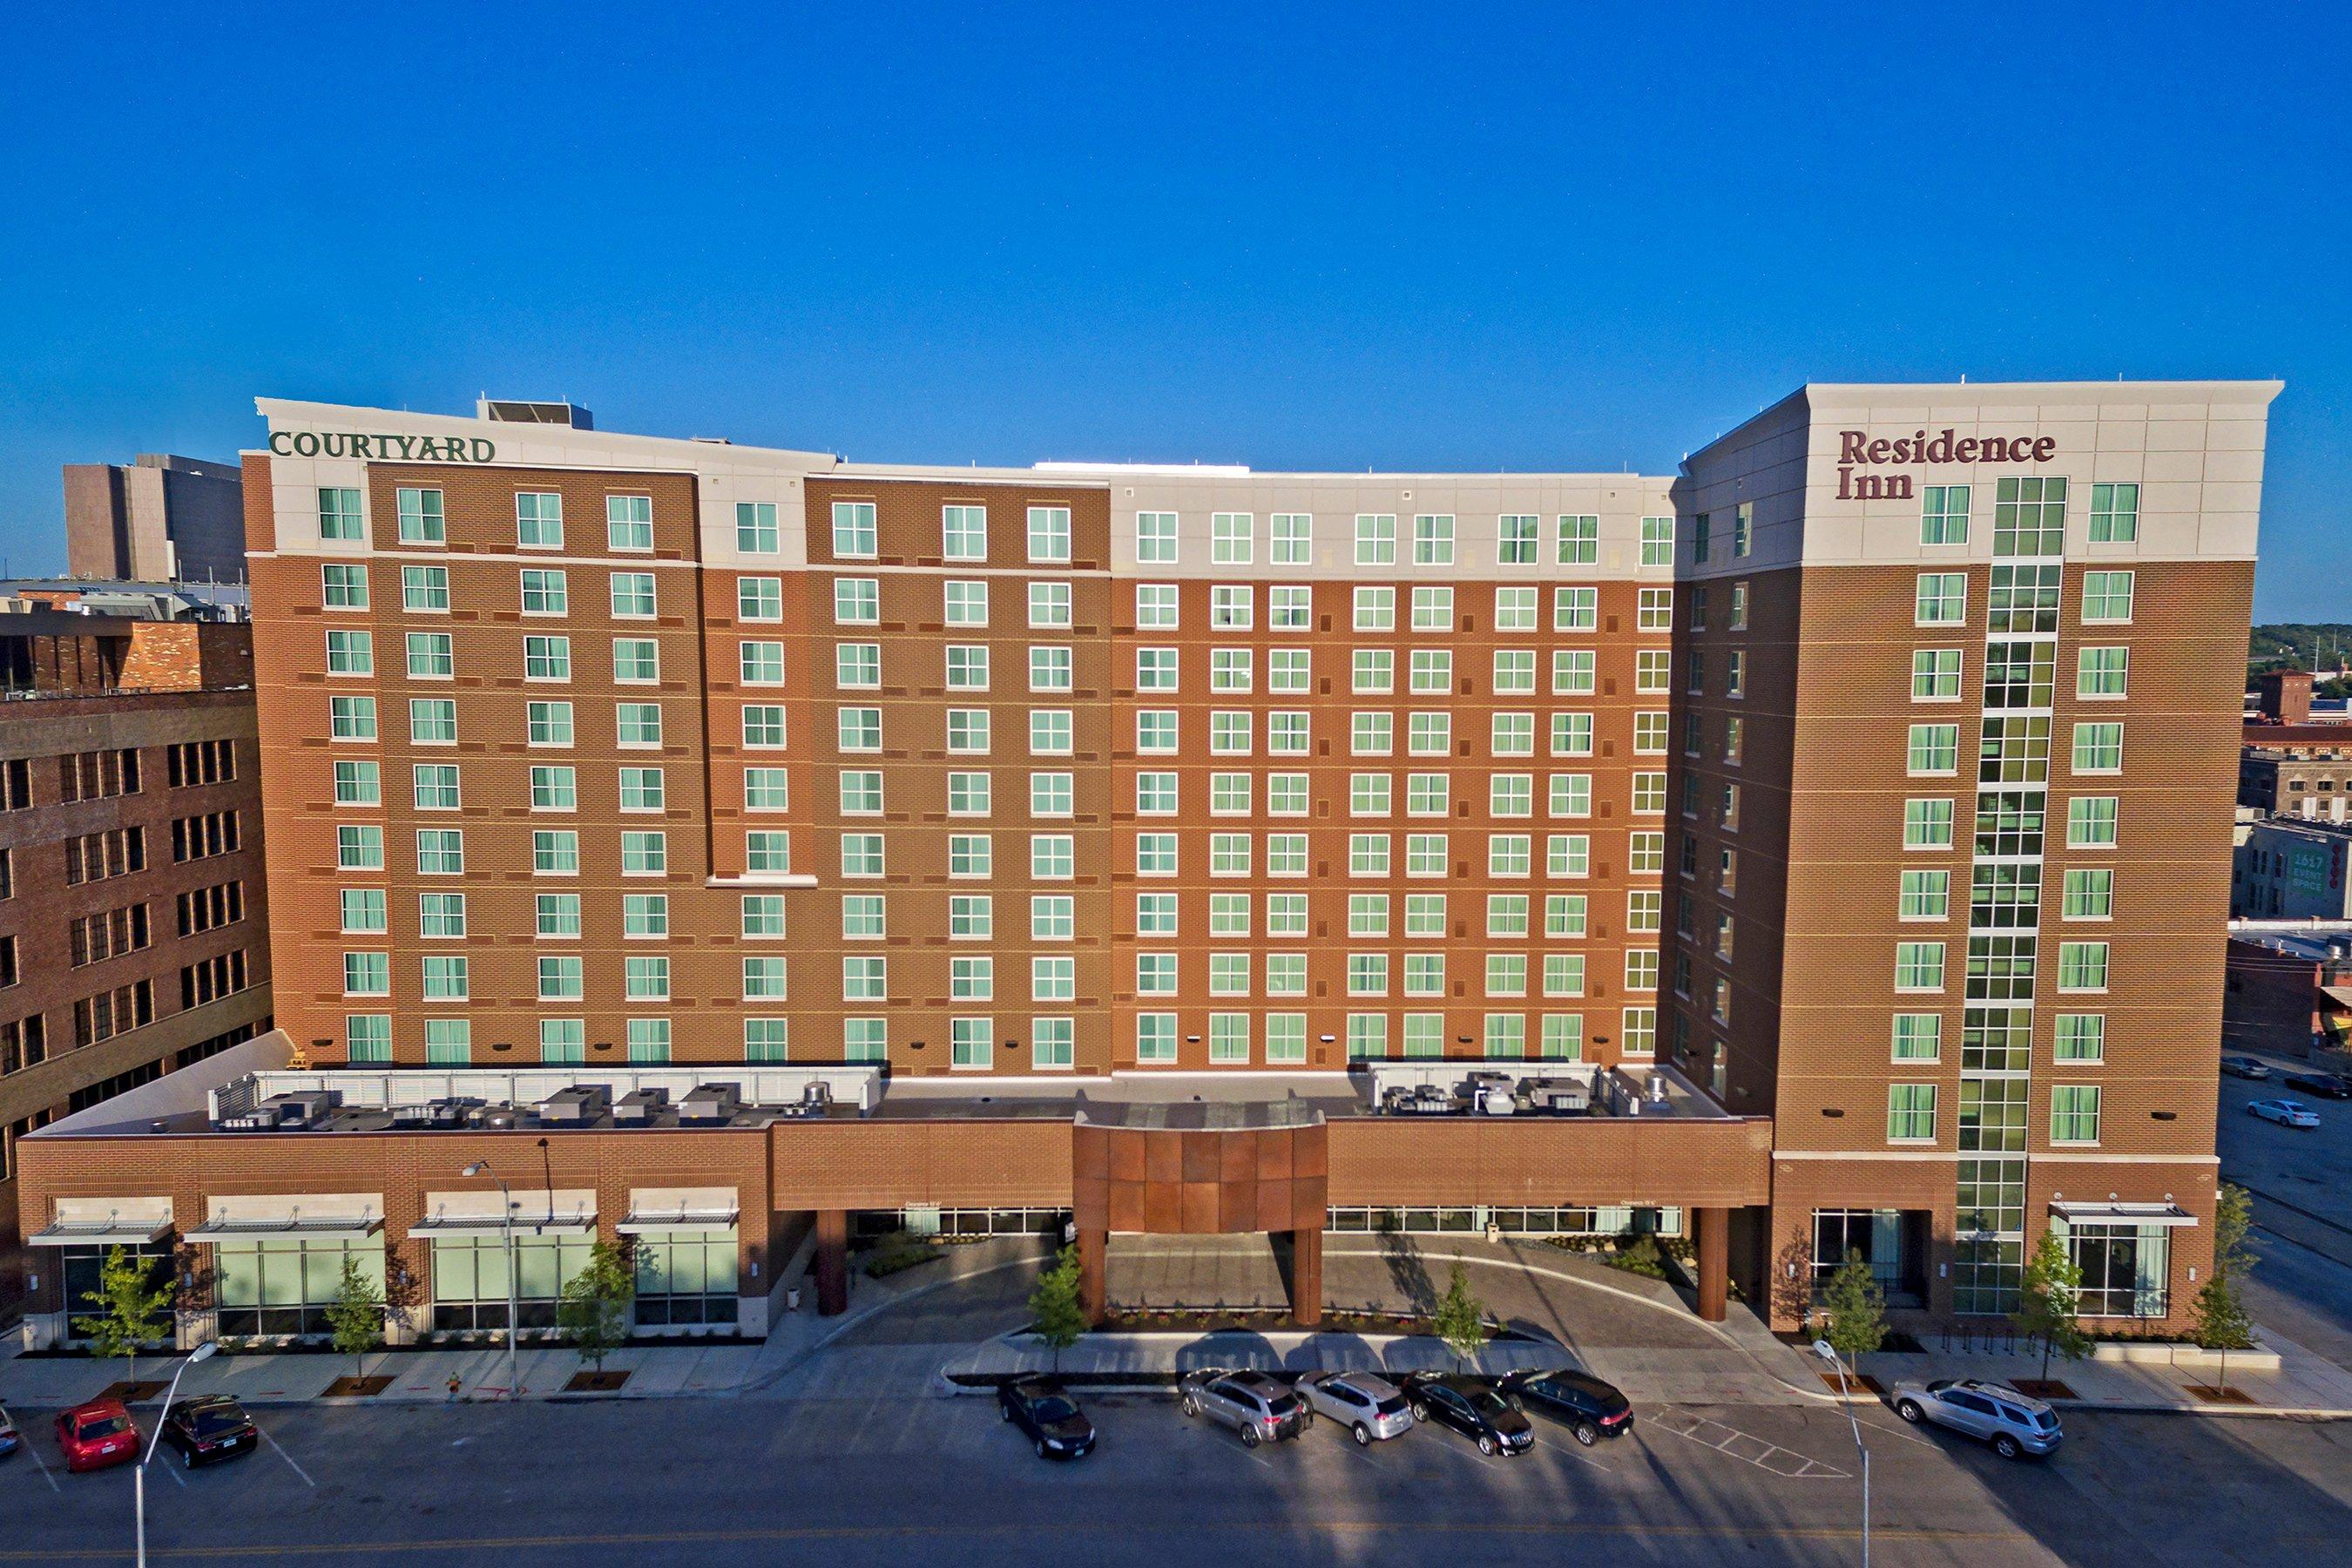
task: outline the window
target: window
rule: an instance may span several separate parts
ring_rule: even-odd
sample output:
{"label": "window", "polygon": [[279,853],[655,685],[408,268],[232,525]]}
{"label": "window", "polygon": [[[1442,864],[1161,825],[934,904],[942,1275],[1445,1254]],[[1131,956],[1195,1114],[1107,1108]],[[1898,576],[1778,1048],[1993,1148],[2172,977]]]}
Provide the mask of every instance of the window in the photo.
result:
{"label": "window", "polygon": [[331,737],[337,740],[374,740],[377,735],[375,700],[372,697],[331,697]]}
{"label": "window", "polygon": [[620,835],[623,875],[661,875],[667,872],[666,835],[663,831],[625,831]]}
{"label": "window", "polygon": [[653,618],[656,614],[656,581],[653,574],[618,572],[611,574],[609,586],[611,612],[615,618]]}
{"label": "window", "polygon": [[[526,703],[527,736],[529,743],[535,746],[569,746],[573,743],[574,734],[572,704],[567,700],[554,701],[533,701]],[[452,710],[446,721],[447,734],[443,738],[455,740],[454,703],[443,704]],[[423,704],[412,702],[413,710]]]}
{"label": "window", "polygon": [[1387,587],[1357,587],[1353,596],[1353,626],[1356,631],[1392,631],[1395,627],[1395,589]]}
{"label": "window", "polygon": [[1941,942],[1905,942],[1896,944],[1895,989],[1899,991],[1941,991],[1945,985],[1945,944]]}
{"label": "window", "polygon": [[1753,501],[1738,502],[1735,510],[1731,538],[1731,553],[1734,559],[1746,558],[1751,553],[1753,538]]}
{"label": "window", "polygon": [[1935,1114],[1937,1086],[1930,1084],[1891,1084],[1888,1090],[1887,1139],[1889,1142],[1929,1142],[1935,1139]]}
{"label": "window", "polygon": [[1966,619],[1966,574],[1921,574],[1917,576],[1915,606],[1915,623],[1921,626],[1964,624]]}
{"label": "window", "polygon": [[787,769],[772,767],[752,767],[745,771],[745,805],[748,811],[780,811],[789,809],[789,777]]}
{"label": "window", "polygon": [[447,568],[440,566],[406,566],[402,568],[403,606],[405,611],[425,613],[446,613],[449,607]]}
{"label": "window", "polygon": [[2068,847],[2103,847],[2116,846],[2118,796],[2076,797],[2068,803]]}
{"label": "window", "polygon": [[317,490],[320,540],[359,542],[364,539],[361,491],[356,489],[321,488]]}
{"label": "window", "polygon": [[2060,944],[2058,985],[2061,991],[2103,991],[2107,988],[2110,944],[2105,942],[2066,942]]}
{"label": "window", "polygon": [[983,561],[987,558],[986,513],[984,506],[967,504],[950,504],[942,507],[942,555],[949,561]]}
{"label": "window", "polygon": [[[524,637],[525,679],[550,681],[568,681],[571,677],[570,637],[559,636],[532,636]],[[442,634],[410,634],[409,657],[412,676],[427,672],[419,670],[419,640],[441,637],[446,645],[446,637]],[[440,655],[427,654],[428,666],[438,657],[446,657],[446,650]],[[446,668],[429,670],[436,674],[446,674]]]}
{"label": "window", "polygon": [[369,605],[366,567],[360,565],[325,564],[321,567],[323,603],[328,609],[366,609]]}
{"label": "window", "polygon": [[2117,647],[2084,647],[2078,650],[2078,675],[2077,698],[2086,700],[2116,700],[2126,696],[2128,648]]}
{"label": "window", "polygon": [[1455,629],[1454,592],[1452,586],[1415,586],[1411,592],[1411,626],[1414,632],[1449,632]]}
{"label": "window", "polygon": [[2088,539],[2093,542],[2126,542],[2137,540],[2139,485],[2136,483],[2102,483],[2093,485]]}
{"label": "window", "polygon": [[1032,629],[1069,629],[1072,625],[1072,585],[1068,583],[1032,582],[1028,588],[1029,609],[1028,624]]}
{"label": "window", "polygon": [[338,826],[338,869],[383,869],[384,866],[383,830],[380,826],[343,825]]}
{"label": "window", "polygon": [[[452,764],[416,764],[413,770],[415,804],[419,810],[455,810],[460,808],[458,767]],[[534,778],[534,795],[537,791]]]}
{"label": "window", "polygon": [[1649,991],[1657,989],[1659,954],[1655,949],[1628,950],[1624,959],[1624,985],[1631,991]]}
{"label": "window", "polygon": [[1136,515],[1136,560],[1139,564],[1174,564],[1178,559],[1178,514],[1171,512],[1143,511]]}
{"label": "window", "polygon": [[[844,1038],[845,1060],[851,1062],[881,1062],[887,1059],[887,1024],[885,1018],[848,1018],[844,1020]],[[983,1045],[988,1032],[983,1028],[981,1032]]]}
{"label": "window", "polygon": [[518,545],[526,548],[562,549],[564,544],[561,494],[546,492],[518,492],[515,499]]}
{"label": "window", "polygon": [[[616,638],[613,646],[614,678],[619,683],[654,683],[659,681],[658,644],[652,638]],[[781,680],[781,645],[776,645],[779,652],[778,679]]]}
{"label": "window", "polygon": [[[877,553],[877,509],[874,502],[837,501],[832,502],[833,552],[836,556],[872,557]],[[755,527],[750,543],[744,541],[747,505],[738,505],[739,548],[752,552],[761,551],[761,537]],[[768,507],[770,530],[765,548],[772,552],[776,548],[772,535],[773,507]]]}
{"label": "window", "polygon": [[469,984],[467,959],[462,955],[427,955],[422,960],[423,993],[425,1000],[467,1000]]}
{"label": "window", "polygon": [[1452,565],[1454,560],[1455,519],[1453,515],[1422,514],[1413,519],[1413,563],[1417,565]]}
{"label": "window", "polygon": [[1538,591],[1532,587],[1504,587],[1496,589],[1495,605],[1495,630],[1498,632],[1530,632],[1538,629]]}
{"label": "window", "polygon": [[2112,916],[2113,870],[2109,868],[2068,868],[2063,874],[2063,918],[2069,920],[2106,920]]}
{"label": "window", "polygon": [[988,585],[985,581],[949,580],[943,584],[944,624],[952,626],[986,626],[989,617]]}
{"label": "window", "polygon": [[1899,919],[1907,921],[1945,919],[1948,914],[1949,871],[1942,869],[1928,870],[1906,870],[1900,873]]}
{"label": "window", "polygon": [[1913,775],[1957,773],[1957,727],[1951,724],[1914,724],[1909,727],[1907,770]]}
{"label": "window", "polygon": [[2053,1088],[2051,1142],[2054,1144],[2096,1144],[2099,1141],[2100,1089],[2096,1086],[2078,1085],[2057,1085]]}
{"label": "window", "polygon": [[[745,621],[780,621],[782,617],[781,578],[747,575],[737,580],[738,616]],[[878,586],[872,580],[841,579],[835,583],[835,613],[837,621],[852,620],[862,608],[866,613],[862,618],[869,621],[878,617]]]}
{"label": "window", "polygon": [[1912,697],[1914,700],[1956,700],[1959,698],[1962,668],[1962,651],[1958,649],[1920,649],[1913,653]]}
{"label": "window", "polygon": [[1355,520],[1355,563],[1359,565],[1394,565],[1396,561],[1396,517],[1392,514],[1358,514]]}
{"label": "window", "polygon": [[1039,879],[1067,879],[1075,875],[1074,838],[1067,835],[1033,835],[1031,839],[1032,878]]}
{"label": "window", "polygon": [[1587,515],[1564,515],[1558,518],[1557,548],[1557,563],[1561,564],[1592,564],[1598,562],[1598,517]]}
{"label": "window", "polygon": [[1893,1016],[1891,1059],[1895,1062],[1935,1062],[1940,1059],[1941,1015],[1931,1014],[1897,1014]]}
{"label": "window", "polygon": [[520,573],[520,598],[522,613],[530,615],[562,616],[568,614],[568,583],[565,572],[559,569],[529,569]]}
{"label": "window", "polygon": [[1067,647],[1047,647],[1033,646],[1029,650],[1029,689],[1039,692],[1068,692],[1073,689],[1073,650]]}
{"label": "window", "polygon": [[790,832],[774,830],[752,830],[746,834],[746,851],[747,869],[751,872],[788,873],[790,869]]}
{"label": "window", "polygon": [[607,495],[606,500],[608,547],[614,551],[644,552],[652,550],[654,543],[650,497],[635,495]]}
{"label": "window", "polygon": [[1393,690],[1393,650],[1358,648],[1353,652],[1351,690],[1357,694],[1386,694]]}
{"label": "window", "polygon": [[1212,515],[1212,563],[1219,565],[1251,564],[1254,554],[1254,515],[1246,512],[1218,512]]}
{"label": "window", "polygon": [[[1637,815],[1663,815],[1666,808],[1667,775],[1664,773],[1637,772],[1632,774],[1632,810]],[[1727,792],[1735,791],[1738,786],[1727,784],[1723,787]],[[1727,793],[1727,801],[1737,798]],[[1736,826],[1735,822],[1727,822],[1727,826]]]}
{"label": "window", "polygon": [[[746,747],[770,749],[782,748],[785,743],[785,709],[782,705],[751,704],[742,710],[740,721],[742,742]],[[876,711],[871,710],[842,710],[843,715]]]}
{"label": "window", "polygon": [[1997,483],[1994,552],[1996,557],[2059,555],[2063,551],[2067,481],[2064,478],[2003,478]]}
{"label": "window", "polygon": [[1969,486],[1925,486],[1920,542],[1926,545],[1957,545],[1968,542]]}
{"label": "window", "polygon": [[2119,721],[2092,723],[2078,722],[2074,727],[2073,770],[2075,773],[2120,773],[2123,724]]}
{"label": "window", "polygon": [[326,633],[327,670],[331,675],[348,675],[365,676],[373,674],[373,646],[372,632],[360,631],[330,631]]}
{"label": "window", "polygon": [[1271,563],[1276,565],[1305,565],[1310,563],[1312,514],[1299,513],[1275,513],[1270,516]]}
{"label": "window", "polygon": [[985,755],[991,747],[991,710],[984,709],[950,709],[947,712],[947,746],[950,752],[963,755]]}
{"label": "window", "polygon": [[2127,623],[2131,620],[2135,574],[2129,571],[2091,572],[2084,573],[2081,619],[2086,624],[2103,623],[2116,624]]}
{"label": "window", "polygon": [[[419,897],[419,916],[420,936],[429,939],[462,939],[467,935],[466,895],[462,893],[425,893]],[[373,895],[378,901],[376,913],[381,916],[382,893]],[[348,930],[349,894],[346,894],[346,904]]]}
{"label": "window", "polygon": [[1071,561],[1071,512],[1069,508],[1058,506],[1032,506],[1027,509],[1029,562],[1042,563],[1063,563]]}
{"label": "window", "polygon": [[1136,652],[1136,688],[1138,691],[1172,691],[1178,689],[1179,673],[1178,649],[1165,647],[1140,647]]}
{"label": "window", "polygon": [[1507,514],[1497,519],[1498,543],[1497,563],[1504,565],[1531,565],[1537,563],[1539,520],[1536,515]]}
{"label": "window", "polygon": [[[1533,693],[1536,687],[1535,657],[1533,650],[1507,649],[1496,651],[1493,657],[1493,691],[1499,695],[1525,695]],[[1586,660],[1588,672],[1591,654],[1556,656],[1554,658],[1580,657]],[[1556,679],[1554,689],[1559,689]]]}
{"label": "window", "polygon": [[1675,519],[1671,517],[1644,517],[1642,521],[1641,564],[1644,566],[1669,566],[1673,564],[1675,543]]}
{"label": "window", "polygon": [[1624,1008],[1622,1013],[1621,1040],[1623,1055],[1647,1057],[1654,1054],[1656,1032],[1656,1011],[1654,1006]]}
{"label": "window", "polygon": [[1597,628],[1597,589],[1589,587],[1559,587],[1554,591],[1553,627],[1555,631],[1591,631]]}
{"label": "window", "polygon": [[1032,710],[1030,716],[1030,752],[1035,755],[1066,755],[1072,752],[1074,746],[1072,712],[1066,710]]}
{"label": "window", "polygon": [[[633,1064],[663,1064],[671,1061],[672,1029],[670,1020],[658,1018],[633,1018],[625,1021],[626,1058]],[[639,1259],[640,1291],[643,1290],[647,1259],[641,1256]],[[641,1320],[646,1312],[646,1304],[641,1298],[638,1310]],[[676,1238],[674,1232],[668,1241],[673,1249]]]}

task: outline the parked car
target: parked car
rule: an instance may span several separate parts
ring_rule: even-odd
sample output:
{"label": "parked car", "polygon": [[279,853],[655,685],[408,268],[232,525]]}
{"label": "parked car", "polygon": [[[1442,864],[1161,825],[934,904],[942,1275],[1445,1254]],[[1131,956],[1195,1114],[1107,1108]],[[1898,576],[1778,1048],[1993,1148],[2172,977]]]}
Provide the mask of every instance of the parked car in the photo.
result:
{"label": "parked car", "polygon": [[2316,1128],[2322,1124],[2318,1114],[2296,1100],[2283,1099],[2256,1100],[2247,1106],[2248,1112],[2257,1117],[2291,1127]]}
{"label": "parked car", "polygon": [[2269,1066],[2257,1058],[2245,1056],[2225,1056],[2221,1058],[2221,1070],[2225,1075],[2258,1080],[2270,1079],[2271,1073]]}
{"label": "parked car", "polygon": [[1180,1405],[1186,1416],[1204,1415],[1236,1429],[1244,1447],[1255,1447],[1263,1442],[1298,1437],[1311,1423],[1312,1413],[1291,1387],[1262,1373],[1250,1370],[1206,1369],[1186,1374],[1180,1385]]}
{"label": "parked car", "polygon": [[162,1439],[178,1452],[185,1469],[241,1457],[255,1451],[259,1440],[257,1429],[235,1397],[214,1394],[193,1397],[173,1405],[163,1424]]}
{"label": "parked car", "polygon": [[1941,1379],[1924,1384],[1900,1383],[1894,1391],[1895,1412],[1909,1424],[1932,1422],[1982,1439],[2004,1458],[2047,1456],[2059,1446],[2063,1436],[2059,1416],[2049,1405],[2002,1384],[1973,1379]]}
{"label": "parked car", "polygon": [[1438,1422],[1473,1439],[1483,1455],[1527,1453],[1533,1446],[1533,1427],[1523,1412],[1487,1379],[1448,1373],[1416,1373],[1408,1375],[1402,1385],[1416,1422]]}
{"label": "parked car", "polygon": [[16,1429],[4,1419],[0,1419],[0,1458],[5,1458],[14,1455],[22,1447],[22,1440]]}
{"label": "parked car", "polygon": [[1507,1374],[1499,1385],[1506,1397],[1564,1423],[1580,1444],[1590,1447],[1604,1437],[1619,1437],[1631,1431],[1634,1423],[1629,1401],[1615,1386],[1580,1371],[1564,1368],[1547,1371],[1524,1371]]}
{"label": "parked car", "polygon": [[1324,1372],[1303,1376],[1294,1387],[1312,1412],[1347,1426],[1352,1439],[1360,1446],[1402,1436],[1413,1426],[1409,1402],[1401,1390],[1382,1377],[1360,1372]]}
{"label": "parked car", "polygon": [[2320,1072],[2303,1072],[2287,1074],[2284,1080],[2285,1085],[2325,1098],[2352,1100],[2352,1079],[2337,1074]]}
{"label": "parked car", "polygon": [[69,1472],[89,1471],[135,1460],[141,1435],[122,1401],[114,1398],[99,1398],[60,1413],[55,1420],[58,1440]]}
{"label": "parked car", "polygon": [[997,1391],[1002,1419],[1018,1426],[1030,1436],[1038,1458],[1076,1459],[1090,1453],[1097,1440],[1097,1429],[1074,1401],[1043,1379],[1024,1378],[1002,1384]]}

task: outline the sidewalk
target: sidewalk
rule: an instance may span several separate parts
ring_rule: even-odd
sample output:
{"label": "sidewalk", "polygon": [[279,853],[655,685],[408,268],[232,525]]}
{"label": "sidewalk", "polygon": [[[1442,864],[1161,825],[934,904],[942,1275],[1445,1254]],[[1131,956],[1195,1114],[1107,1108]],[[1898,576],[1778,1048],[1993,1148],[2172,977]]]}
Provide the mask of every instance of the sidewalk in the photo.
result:
{"label": "sidewalk", "polygon": [[[2258,1328],[2256,1339],[2280,1355],[2276,1372],[2231,1364],[2226,1387],[2248,1402],[2210,1400],[2191,1391],[2191,1384],[2211,1384],[2215,1369],[2156,1363],[2052,1359],[2049,1377],[2073,1390],[2075,1397],[2050,1400],[2055,1407],[2189,1413],[2221,1415],[2352,1417],[2352,1373],[2268,1330]],[[1861,1370],[1890,1390],[1896,1382],[1971,1377],[2007,1383],[2042,1375],[2042,1357],[2037,1353],[1945,1354],[1875,1352],[1860,1357]]]}

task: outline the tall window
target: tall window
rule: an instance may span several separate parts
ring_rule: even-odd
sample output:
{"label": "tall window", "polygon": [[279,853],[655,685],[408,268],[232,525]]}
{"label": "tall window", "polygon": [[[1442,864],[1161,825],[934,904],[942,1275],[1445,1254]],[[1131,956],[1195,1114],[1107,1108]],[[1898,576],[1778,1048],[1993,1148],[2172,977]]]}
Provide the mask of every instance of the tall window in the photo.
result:
{"label": "tall window", "polygon": [[1175,512],[1141,511],[1136,517],[1136,559],[1139,564],[1175,564],[1178,560],[1178,516]]}
{"label": "tall window", "polygon": [[2123,542],[2136,541],[2140,487],[2136,483],[2094,484],[2088,537],[2092,542]]}
{"label": "tall window", "polygon": [[1355,563],[1360,565],[1393,565],[1396,562],[1396,518],[1394,514],[1359,514],[1355,520]]}
{"label": "tall window", "polygon": [[1042,563],[1066,563],[1071,560],[1071,510],[1061,506],[1032,506],[1027,509],[1029,562]]}
{"label": "tall window", "polygon": [[645,552],[653,549],[652,501],[650,496],[632,495],[608,495],[606,499],[608,547],[615,551]]}
{"label": "tall window", "polygon": [[404,543],[437,544],[446,542],[443,491],[439,489],[399,488],[395,492],[399,540]]}
{"label": "tall window", "polygon": [[527,548],[562,549],[564,542],[561,495],[553,492],[525,492],[516,494],[517,537],[519,545]]}
{"label": "tall window", "polygon": [[985,507],[977,505],[961,504],[942,506],[943,557],[951,561],[983,561],[987,554]]}
{"label": "tall window", "polygon": [[[876,503],[868,501],[835,501],[832,503],[833,551],[837,557],[873,557],[878,549]],[[748,503],[738,506],[739,547],[758,552],[760,545],[743,543],[744,513]],[[767,507],[772,525],[773,506]],[[772,552],[776,545],[770,542],[766,551]]]}
{"label": "tall window", "polygon": [[363,539],[361,492],[358,489],[321,488],[317,492],[320,535],[321,540],[359,542]]}
{"label": "tall window", "polygon": [[1967,543],[1969,506],[1969,486],[1925,486],[1922,516],[1921,542],[1929,545],[1955,545]]}

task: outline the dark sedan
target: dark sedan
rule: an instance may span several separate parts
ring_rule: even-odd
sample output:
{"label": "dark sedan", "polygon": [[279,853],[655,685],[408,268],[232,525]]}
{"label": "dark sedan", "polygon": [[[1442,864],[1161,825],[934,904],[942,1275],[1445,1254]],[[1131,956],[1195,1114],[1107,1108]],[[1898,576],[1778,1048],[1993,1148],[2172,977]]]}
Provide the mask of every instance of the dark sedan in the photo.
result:
{"label": "dark sedan", "polygon": [[1631,1431],[1634,1422],[1629,1401],[1615,1386],[1584,1373],[1570,1369],[1513,1373],[1505,1378],[1500,1387],[1507,1397],[1517,1399],[1524,1406],[1561,1421],[1581,1446],[1591,1447],[1604,1437],[1618,1437]]}
{"label": "dark sedan", "polygon": [[2352,1100],[2352,1078],[2324,1072],[2289,1073],[2284,1079],[2284,1085],[2319,1097]]}
{"label": "dark sedan", "polygon": [[1096,1444],[1097,1431],[1074,1401],[1042,1379],[1024,1378],[1000,1384],[998,1392],[1002,1419],[1016,1426],[1030,1436],[1037,1456],[1049,1458],[1077,1458],[1088,1454]]}
{"label": "dark sedan", "polygon": [[1472,1439],[1484,1456],[1524,1454],[1533,1447],[1533,1429],[1526,1415],[1487,1379],[1447,1373],[1415,1373],[1408,1375],[1402,1384],[1416,1422],[1444,1425]]}
{"label": "dark sedan", "polygon": [[175,1403],[164,1418],[162,1439],[178,1452],[185,1469],[249,1455],[258,1445],[258,1431],[236,1398],[224,1395],[202,1395]]}

